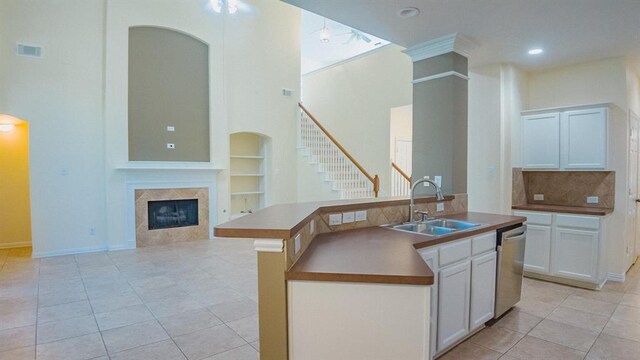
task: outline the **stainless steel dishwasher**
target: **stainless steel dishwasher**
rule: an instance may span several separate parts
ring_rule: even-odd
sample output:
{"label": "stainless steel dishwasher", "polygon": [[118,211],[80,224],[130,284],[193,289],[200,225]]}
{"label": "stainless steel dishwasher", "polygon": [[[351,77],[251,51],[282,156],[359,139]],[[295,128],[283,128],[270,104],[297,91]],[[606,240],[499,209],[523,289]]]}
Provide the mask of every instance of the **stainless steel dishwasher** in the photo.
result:
{"label": "stainless steel dishwasher", "polygon": [[498,318],[520,301],[521,296],[526,236],[527,228],[525,224],[521,224],[497,230],[497,263],[496,293],[494,318]]}

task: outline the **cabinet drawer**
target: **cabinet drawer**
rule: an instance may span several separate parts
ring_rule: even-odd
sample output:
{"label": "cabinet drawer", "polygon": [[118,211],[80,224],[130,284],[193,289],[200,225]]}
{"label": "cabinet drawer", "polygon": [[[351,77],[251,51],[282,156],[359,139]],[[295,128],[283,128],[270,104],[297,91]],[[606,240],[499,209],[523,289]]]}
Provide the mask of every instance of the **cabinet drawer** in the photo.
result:
{"label": "cabinet drawer", "polygon": [[484,234],[474,237],[472,241],[472,256],[495,250],[496,248],[496,232],[492,232],[490,233]]}
{"label": "cabinet drawer", "polygon": [[551,225],[552,221],[552,214],[547,213],[535,212],[514,211],[514,215],[527,217],[526,223],[530,224],[547,225]]}
{"label": "cabinet drawer", "polygon": [[446,244],[440,247],[439,262],[440,268],[444,267],[450,264],[469,258],[471,254],[471,239],[467,239],[455,242],[451,244]]}
{"label": "cabinet drawer", "polygon": [[594,230],[599,230],[600,226],[600,218],[591,216],[571,215],[556,215],[556,226],[561,227],[578,228]]}

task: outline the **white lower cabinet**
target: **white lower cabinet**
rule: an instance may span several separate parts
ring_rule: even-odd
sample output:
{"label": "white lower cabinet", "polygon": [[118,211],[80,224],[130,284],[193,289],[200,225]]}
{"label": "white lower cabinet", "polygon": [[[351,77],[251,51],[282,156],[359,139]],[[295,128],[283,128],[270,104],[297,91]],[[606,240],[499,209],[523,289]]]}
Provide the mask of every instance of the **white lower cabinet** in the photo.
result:
{"label": "white lower cabinet", "polygon": [[569,284],[588,287],[582,283],[594,284],[598,286],[605,281],[604,262],[604,253],[602,238],[604,223],[601,217],[594,216],[553,213],[514,211],[515,215],[527,217],[527,233],[524,270],[531,276],[538,274],[545,275],[545,279],[552,277],[556,278],[560,282],[574,281]]}
{"label": "white lower cabinet", "polygon": [[527,238],[525,244],[525,259],[524,270],[532,272],[536,272],[545,274],[550,272],[550,262],[551,240],[552,233],[551,230],[551,226],[543,225],[527,224]]}
{"label": "white lower cabinet", "polygon": [[431,292],[431,329],[430,342],[432,358],[445,351],[492,318],[494,313],[497,257],[496,248],[496,231],[431,247],[420,249],[419,253],[432,270],[434,274],[434,282]]}
{"label": "white lower cabinet", "polygon": [[472,276],[471,283],[471,295],[469,324],[470,332],[480,327],[494,317],[495,297],[496,274],[497,264],[497,254],[495,251],[475,258],[471,261],[471,272]]}
{"label": "white lower cabinet", "polygon": [[453,265],[440,270],[439,275],[439,286],[438,333],[437,348],[438,352],[442,351],[462,338],[469,332],[469,315],[471,264],[468,260],[457,265]]}
{"label": "white lower cabinet", "polygon": [[557,227],[554,232],[553,257],[553,275],[584,281],[593,282],[597,282],[597,270],[599,246],[599,232],[591,230],[581,230]]}

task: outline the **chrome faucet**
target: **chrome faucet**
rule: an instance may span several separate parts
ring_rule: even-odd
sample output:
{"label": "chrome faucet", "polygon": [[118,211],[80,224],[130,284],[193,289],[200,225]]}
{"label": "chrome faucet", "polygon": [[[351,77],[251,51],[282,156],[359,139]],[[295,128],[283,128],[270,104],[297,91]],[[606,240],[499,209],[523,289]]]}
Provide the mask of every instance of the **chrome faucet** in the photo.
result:
{"label": "chrome faucet", "polygon": [[[415,207],[414,200],[415,194],[415,190],[418,185],[422,183],[427,182],[433,185],[436,189],[436,199],[439,201],[445,200],[440,187],[433,181],[429,179],[420,179],[413,184],[411,188],[410,197],[410,212],[409,221],[412,222],[414,221]],[[424,213],[423,218],[424,220]]]}

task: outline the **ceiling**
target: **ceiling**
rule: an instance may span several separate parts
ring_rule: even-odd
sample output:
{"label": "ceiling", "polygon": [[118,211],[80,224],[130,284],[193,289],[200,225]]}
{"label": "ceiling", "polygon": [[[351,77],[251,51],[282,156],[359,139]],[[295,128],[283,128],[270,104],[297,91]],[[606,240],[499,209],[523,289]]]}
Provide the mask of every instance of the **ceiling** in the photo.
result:
{"label": "ceiling", "polygon": [[[389,42],[368,34],[363,34],[371,40],[368,44],[366,41],[353,39],[350,40],[352,28],[337,22],[327,19],[323,17],[307,11],[302,11],[301,32],[301,66],[302,75],[311,72],[381,47],[389,43]],[[330,35],[330,41],[326,43],[320,42],[320,30],[326,25]]]}
{"label": "ceiling", "polygon": [[[547,67],[564,65],[626,55],[640,57],[640,0],[348,0],[281,0],[408,48],[409,47],[448,34],[456,32],[463,34],[476,43],[477,47],[470,55],[470,67],[500,62],[509,62],[529,70]],[[410,18],[401,18],[395,13],[403,7],[415,7],[420,9],[420,15]],[[544,53],[537,56],[528,55],[527,50],[536,47],[544,48]]]}

